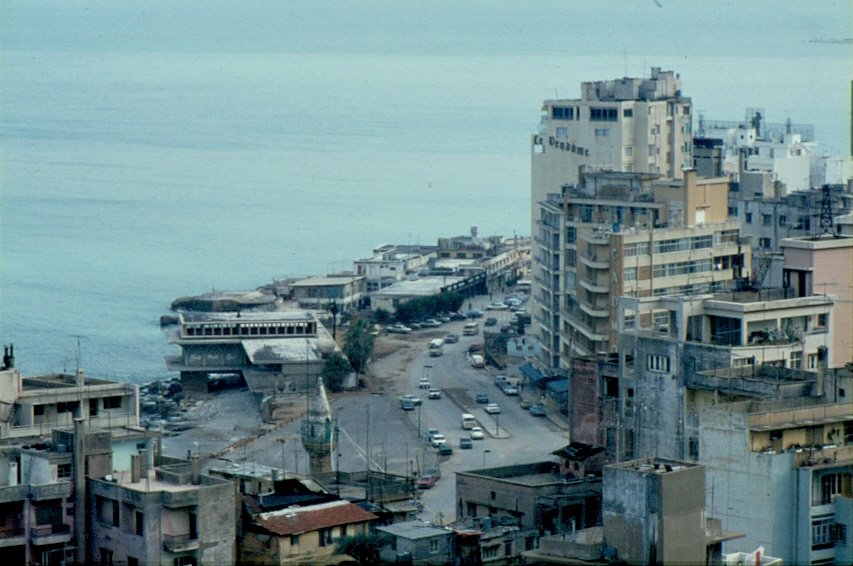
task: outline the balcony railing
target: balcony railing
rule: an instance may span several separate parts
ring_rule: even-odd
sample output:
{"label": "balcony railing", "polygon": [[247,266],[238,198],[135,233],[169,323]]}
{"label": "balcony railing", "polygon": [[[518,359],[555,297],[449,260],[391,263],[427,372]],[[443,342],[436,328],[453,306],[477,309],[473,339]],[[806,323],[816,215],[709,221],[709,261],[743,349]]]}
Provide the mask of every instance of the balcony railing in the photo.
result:
{"label": "balcony railing", "polygon": [[59,524],[39,525],[31,528],[30,535],[31,541],[35,544],[41,545],[56,544],[70,541],[71,537],[71,526],[63,523],[57,523]]}
{"label": "balcony railing", "polygon": [[199,542],[196,536],[188,533],[177,535],[163,534],[162,537],[164,549],[169,552],[180,552],[190,550],[194,550],[199,548]]}

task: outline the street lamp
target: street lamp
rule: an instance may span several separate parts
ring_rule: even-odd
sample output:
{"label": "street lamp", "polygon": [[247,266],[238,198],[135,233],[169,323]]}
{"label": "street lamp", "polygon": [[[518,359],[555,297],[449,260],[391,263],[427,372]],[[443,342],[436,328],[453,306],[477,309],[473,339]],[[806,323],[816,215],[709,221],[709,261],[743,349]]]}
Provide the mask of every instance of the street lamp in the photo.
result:
{"label": "street lamp", "polygon": [[283,437],[278,439],[278,440],[281,444],[282,469],[282,475],[286,474],[285,450],[286,441],[287,440]]}
{"label": "street lamp", "polygon": [[483,461],[482,468],[485,469],[486,465],[486,454],[490,453],[492,451],[489,449],[485,449],[483,452]]}

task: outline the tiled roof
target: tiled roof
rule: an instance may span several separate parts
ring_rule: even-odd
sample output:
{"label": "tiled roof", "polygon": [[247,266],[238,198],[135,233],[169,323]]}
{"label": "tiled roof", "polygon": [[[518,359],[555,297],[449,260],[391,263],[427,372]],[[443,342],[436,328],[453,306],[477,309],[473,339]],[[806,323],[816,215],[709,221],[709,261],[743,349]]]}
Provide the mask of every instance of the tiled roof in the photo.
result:
{"label": "tiled roof", "polygon": [[293,507],[273,512],[260,514],[255,521],[256,525],[274,534],[282,536],[293,535],[317,530],[334,526],[370,521],[376,519],[375,515],[348,501],[336,501],[307,507]]}

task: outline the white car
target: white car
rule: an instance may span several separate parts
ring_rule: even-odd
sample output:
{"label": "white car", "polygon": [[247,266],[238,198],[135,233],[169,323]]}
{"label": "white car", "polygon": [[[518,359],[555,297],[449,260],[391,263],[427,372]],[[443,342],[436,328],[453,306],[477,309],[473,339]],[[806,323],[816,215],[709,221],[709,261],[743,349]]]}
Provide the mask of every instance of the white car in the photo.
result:
{"label": "white car", "polygon": [[430,442],[432,446],[437,448],[441,444],[446,444],[447,441],[444,435],[439,433],[440,434],[433,434],[431,438],[430,437]]}
{"label": "white car", "polygon": [[484,308],[487,310],[506,310],[509,306],[501,302],[494,302],[492,303],[491,303]]}
{"label": "white car", "polygon": [[501,411],[499,405],[495,403],[490,403],[485,406],[485,411],[490,414],[499,414]]}
{"label": "white car", "polygon": [[431,385],[431,384],[429,380],[425,378],[421,378],[419,382],[419,388],[422,389],[430,389]]}
{"label": "white car", "polygon": [[402,324],[395,324],[386,328],[387,332],[394,333],[407,334],[411,332],[411,328],[408,327]]}
{"label": "white car", "polygon": [[484,433],[482,427],[478,427],[474,426],[470,431],[470,436],[472,440],[480,440],[484,439]]}

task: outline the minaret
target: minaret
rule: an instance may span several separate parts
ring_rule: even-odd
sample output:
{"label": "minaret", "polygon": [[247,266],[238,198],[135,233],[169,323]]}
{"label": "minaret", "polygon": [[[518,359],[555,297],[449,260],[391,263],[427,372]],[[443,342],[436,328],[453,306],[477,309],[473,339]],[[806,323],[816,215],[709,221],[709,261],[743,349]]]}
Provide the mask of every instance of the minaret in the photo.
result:
{"label": "minaret", "polygon": [[301,433],[302,443],[310,458],[309,473],[312,474],[328,472],[332,472],[332,455],[336,447],[335,428],[332,422],[331,411],[322,378],[318,378],[318,394],[310,401],[307,415],[301,426]]}

